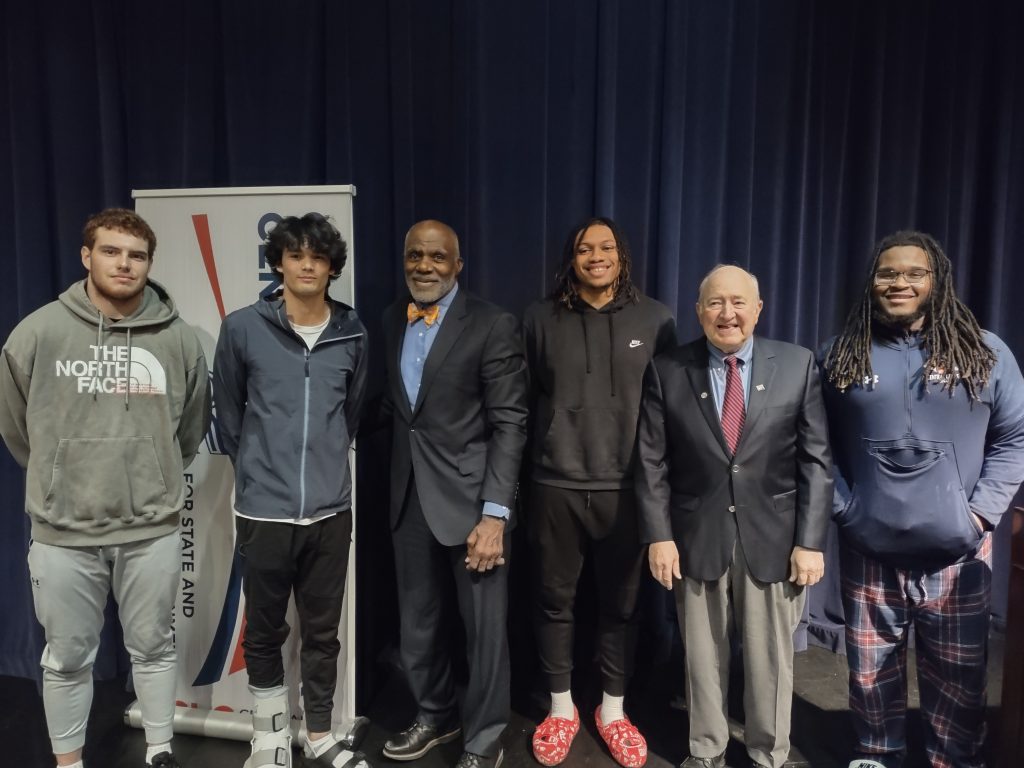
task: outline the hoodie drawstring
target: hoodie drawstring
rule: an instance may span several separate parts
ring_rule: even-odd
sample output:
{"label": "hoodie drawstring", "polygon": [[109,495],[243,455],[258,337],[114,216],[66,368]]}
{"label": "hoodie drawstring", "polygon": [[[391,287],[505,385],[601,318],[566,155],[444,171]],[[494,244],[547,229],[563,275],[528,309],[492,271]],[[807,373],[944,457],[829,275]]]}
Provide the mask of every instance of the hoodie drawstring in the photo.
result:
{"label": "hoodie drawstring", "polygon": [[[96,344],[98,350],[102,345],[103,324],[104,316],[102,312],[98,312],[98,317],[99,319],[97,329],[97,340]],[[95,388],[93,390],[93,397],[94,403],[97,399],[97,392]]]}
{"label": "hoodie drawstring", "polygon": [[125,394],[125,409],[129,411],[129,399],[131,376],[132,353],[131,334],[131,326],[126,327],[127,335],[128,359],[127,368],[127,372]]}
{"label": "hoodie drawstring", "polygon": [[580,312],[579,315],[582,326],[586,360],[586,372],[587,374],[591,373],[591,361],[588,336],[586,318],[584,313]]}
{"label": "hoodie drawstring", "polygon": [[[616,397],[616,385],[614,371],[614,339],[613,320],[614,312],[606,312],[608,323],[609,350],[608,355],[608,368],[610,387],[610,396]],[[580,312],[578,313],[582,326],[586,365],[586,373],[590,374],[592,370],[591,351],[590,351],[586,317],[586,312]]]}
{"label": "hoodie drawstring", "polygon": [[[131,375],[132,352],[131,335],[131,327],[127,325],[126,329],[128,354],[127,371],[127,375],[125,378],[125,409],[129,411],[129,402]],[[98,312],[97,341],[96,345],[98,350],[102,348],[104,321],[105,316],[102,312]],[[94,386],[93,391],[93,397],[94,403],[97,399],[97,390]]]}
{"label": "hoodie drawstring", "polygon": [[609,368],[610,392],[612,397],[616,397],[616,392],[614,370],[613,360],[615,347],[614,344],[613,321],[614,312],[607,312],[608,322],[609,344],[608,364]]}

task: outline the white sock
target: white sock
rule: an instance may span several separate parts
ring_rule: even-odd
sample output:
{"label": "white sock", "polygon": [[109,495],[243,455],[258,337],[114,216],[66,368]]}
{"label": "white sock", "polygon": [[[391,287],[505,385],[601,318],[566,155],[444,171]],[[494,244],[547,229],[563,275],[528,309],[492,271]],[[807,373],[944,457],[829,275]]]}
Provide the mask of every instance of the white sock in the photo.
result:
{"label": "white sock", "polygon": [[613,696],[605,692],[603,696],[601,708],[601,718],[604,725],[606,726],[615,721],[625,717],[623,708],[624,696]]}
{"label": "white sock", "polygon": [[147,764],[151,763],[154,757],[162,752],[166,752],[170,753],[172,750],[170,741],[159,745],[147,745],[146,758],[146,762]]}
{"label": "white sock", "polygon": [[[307,735],[305,739],[306,750],[305,751],[306,757],[314,758],[319,757],[332,748],[339,741],[333,737],[333,733],[328,733],[315,741],[311,741]],[[333,760],[333,765],[343,765],[354,756],[354,753],[348,750],[342,750]]]}
{"label": "white sock", "polygon": [[573,720],[574,716],[574,706],[571,691],[569,690],[562,692],[551,692],[551,705],[550,716],[569,720]]}
{"label": "white sock", "polygon": [[315,740],[311,740],[307,734],[306,739],[306,743],[315,756],[321,752],[332,743],[332,733],[328,733]]}

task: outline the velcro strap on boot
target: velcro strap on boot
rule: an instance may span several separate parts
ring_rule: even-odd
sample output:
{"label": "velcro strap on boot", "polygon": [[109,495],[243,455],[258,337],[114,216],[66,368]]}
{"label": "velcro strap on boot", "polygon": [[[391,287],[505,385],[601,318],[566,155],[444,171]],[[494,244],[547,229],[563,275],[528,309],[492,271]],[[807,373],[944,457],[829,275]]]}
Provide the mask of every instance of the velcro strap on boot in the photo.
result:
{"label": "velcro strap on boot", "polygon": [[292,768],[291,739],[290,730],[283,733],[255,733],[252,743],[251,755],[245,764],[245,768]]}
{"label": "velcro strap on boot", "polygon": [[246,764],[251,768],[290,768],[291,764],[290,757],[290,749],[285,747],[275,747],[277,748],[264,749],[253,752]]}
{"label": "velcro strap on boot", "polygon": [[257,714],[253,714],[252,719],[254,731],[260,731],[270,733],[276,733],[283,730],[289,726],[289,722],[288,713],[284,711],[278,711],[269,716],[261,716]]}
{"label": "velcro strap on boot", "polygon": [[350,752],[342,742],[335,741],[333,745],[320,755],[313,756],[308,749],[304,752],[309,764],[314,765],[318,768],[357,768],[360,764],[367,766],[365,754],[361,752]]}

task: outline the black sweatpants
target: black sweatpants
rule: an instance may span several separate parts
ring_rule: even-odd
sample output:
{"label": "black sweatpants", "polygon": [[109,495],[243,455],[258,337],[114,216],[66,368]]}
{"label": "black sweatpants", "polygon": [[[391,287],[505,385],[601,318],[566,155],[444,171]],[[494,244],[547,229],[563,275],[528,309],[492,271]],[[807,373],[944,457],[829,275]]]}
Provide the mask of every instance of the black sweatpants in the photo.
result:
{"label": "black sweatpants", "polygon": [[599,609],[598,644],[604,691],[612,695],[624,695],[627,679],[632,670],[636,633],[635,614],[645,552],[640,543],[634,494],[632,489],[592,491],[565,488],[532,483],[527,527],[529,540],[535,554],[534,580],[536,613],[535,620],[541,666],[552,692],[568,691],[571,682],[574,621],[573,610],[577,587],[585,556],[589,550],[597,580]]}
{"label": "black sweatpants", "polygon": [[281,650],[290,630],[285,618],[290,596],[294,590],[301,639],[300,670],[307,731],[322,732],[331,730],[333,701],[337,679],[337,661],[340,650],[338,630],[342,607],[352,531],[352,510],[346,511],[309,525],[259,521],[236,516],[237,541],[242,558],[246,624],[243,646],[250,685],[259,688],[271,688],[284,684],[284,670]]}

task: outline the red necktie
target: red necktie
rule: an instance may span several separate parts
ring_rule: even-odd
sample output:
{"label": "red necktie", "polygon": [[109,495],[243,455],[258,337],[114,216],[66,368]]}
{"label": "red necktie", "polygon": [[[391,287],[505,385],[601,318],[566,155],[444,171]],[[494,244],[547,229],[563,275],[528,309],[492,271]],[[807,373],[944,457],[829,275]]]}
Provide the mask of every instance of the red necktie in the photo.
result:
{"label": "red necktie", "polygon": [[421,310],[414,302],[410,302],[407,307],[407,319],[409,324],[414,324],[417,320],[422,318],[427,327],[431,326],[437,319],[439,315],[440,306],[435,303]]}
{"label": "red necktie", "polygon": [[745,419],[745,407],[741,375],[737,368],[738,360],[734,355],[727,355],[724,360],[728,367],[726,378],[726,384],[721,416],[722,429],[731,454],[735,455]]}

